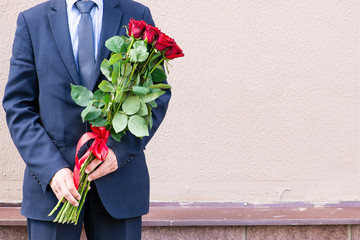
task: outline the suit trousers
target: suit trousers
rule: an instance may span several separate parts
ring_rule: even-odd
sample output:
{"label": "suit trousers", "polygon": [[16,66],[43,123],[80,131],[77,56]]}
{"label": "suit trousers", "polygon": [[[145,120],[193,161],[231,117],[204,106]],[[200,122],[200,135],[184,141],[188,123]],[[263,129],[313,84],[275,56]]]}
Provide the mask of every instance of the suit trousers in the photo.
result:
{"label": "suit trousers", "polygon": [[71,224],[61,224],[48,221],[42,221],[27,218],[29,240],[79,240],[81,235],[82,226],[82,222],[84,223],[86,234],[88,240],[141,240],[141,216],[127,219],[115,219],[105,209],[99,197],[95,184],[92,184],[83,208],[77,225]]}

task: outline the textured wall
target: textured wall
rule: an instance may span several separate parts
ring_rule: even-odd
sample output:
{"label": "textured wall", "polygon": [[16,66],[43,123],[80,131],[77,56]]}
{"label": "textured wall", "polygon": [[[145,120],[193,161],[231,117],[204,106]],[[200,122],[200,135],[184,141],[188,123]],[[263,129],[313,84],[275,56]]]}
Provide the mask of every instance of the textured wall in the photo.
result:
{"label": "textured wall", "polygon": [[[148,163],[151,175],[151,199],[162,201],[244,201],[258,203],[295,201],[328,202],[360,200],[359,143],[359,55],[359,2],[355,0],[305,0],[301,1],[273,0],[181,1],[141,0],[152,9],[153,17],[160,28],[175,38],[186,54],[185,58],[174,61],[169,80],[173,88],[173,95],[168,114],[157,134],[147,148]],[[21,178],[24,165],[13,147],[6,128],[4,113],[0,109],[0,201],[21,200]],[[1,43],[0,54],[0,89],[4,87],[7,77],[11,47],[18,12],[42,1],[17,0],[15,5],[12,1],[0,0]]]}

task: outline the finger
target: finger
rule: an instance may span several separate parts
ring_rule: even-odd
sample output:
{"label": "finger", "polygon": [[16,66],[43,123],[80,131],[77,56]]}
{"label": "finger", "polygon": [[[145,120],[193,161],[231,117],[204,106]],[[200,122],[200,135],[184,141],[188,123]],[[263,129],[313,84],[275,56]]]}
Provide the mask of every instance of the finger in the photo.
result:
{"label": "finger", "polygon": [[92,181],[96,179],[100,178],[110,173],[115,171],[116,169],[114,160],[113,160],[108,159],[104,161],[103,164],[98,167],[94,172],[89,175],[88,180],[88,181]]}
{"label": "finger", "polygon": [[105,170],[105,168],[106,164],[103,164],[99,167],[93,172],[88,176],[88,181],[92,181],[101,177],[105,175],[106,175]]}
{"label": "finger", "polygon": [[51,187],[53,192],[59,201],[62,197],[61,190],[59,185],[54,181],[51,181],[50,183],[50,187]]}
{"label": "finger", "polygon": [[76,207],[79,205],[75,198],[73,196],[67,188],[66,185],[63,189],[63,195],[70,204]]}
{"label": "finger", "polygon": [[100,160],[96,158],[97,159],[92,160],[90,164],[88,166],[85,171],[86,174],[88,174],[94,170],[100,163],[101,165],[101,161]]}
{"label": "finger", "polygon": [[58,200],[59,200],[63,197],[61,195],[58,191],[54,190],[53,191]]}
{"label": "finger", "polygon": [[72,196],[78,200],[82,199],[81,198],[81,196],[77,190],[75,186],[74,182],[72,178],[71,179],[67,178],[66,180],[66,184],[69,191],[72,195]]}

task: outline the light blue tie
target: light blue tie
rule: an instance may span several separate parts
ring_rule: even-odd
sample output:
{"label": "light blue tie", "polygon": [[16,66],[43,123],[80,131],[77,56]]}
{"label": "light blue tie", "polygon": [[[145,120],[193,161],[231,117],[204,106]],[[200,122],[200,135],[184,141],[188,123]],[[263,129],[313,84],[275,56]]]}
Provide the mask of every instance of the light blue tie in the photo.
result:
{"label": "light blue tie", "polygon": [[75,3],[75,4],[78,9],[81,13],[81,18],[79,23],[78,32],[79,39],[78,54],[78,62],[80,78],[83,86],[90,88],[92,75],[94,68],[95,63],[94,46],[94,39],[92,23],[92,19],[90,13],[92,9],[95,5],[95,3],[91,1],[79,1]]}

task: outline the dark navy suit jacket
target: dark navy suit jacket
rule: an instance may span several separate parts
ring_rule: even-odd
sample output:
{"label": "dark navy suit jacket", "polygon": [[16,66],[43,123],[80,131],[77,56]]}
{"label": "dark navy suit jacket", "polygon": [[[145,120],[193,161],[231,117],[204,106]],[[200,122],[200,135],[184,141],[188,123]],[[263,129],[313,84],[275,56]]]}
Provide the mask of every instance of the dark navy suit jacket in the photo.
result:
{"label": "dark navy suit jacket", "polygon": [[[80,137],[89,130],[87,124],[82,123],[80,115],[82,109],[73,102],[70,96],[70,84],[80,84],[79,77],[74,59],[68,26],[65,0],[51,0],[30,9],[19,14],[11,61],[9,78],[5,90],[3,105],[6,112],[6,118],[12,138],[26,165],[23,187],[23,197],[21,213],[26,217],[41,220],[51,220],[56,216],[46,217],[58,201],[48,185],[55,173],[62,168],[69,167],[73,170],[76,144]],[[140,139],[128,133],[119,144],[110,138],[107,145],[117,154],[119,170],[95,181],[101,199],[108,212],[115,218],[127,218],[146,214],[149,209],[149,175],[143,151],[146,145],[164,118],[171,93],[168,91],[157,100],[158,107],[153,110],[153,117],[154,125],[150,133],[150,137]],[[100,72],[100,64],[104,58],[108,58],[110,53],[104,44],[107,39],[115,35],[126,35],[126,29],[122,27],[127,25],[131,17],[138,20],[144,19],[149,24],[154,24],[148,8],[136,2],[129,0],[104,0],[103,22],[98,55],[92,81],[93,91],[101,80],[105,79]]]}

